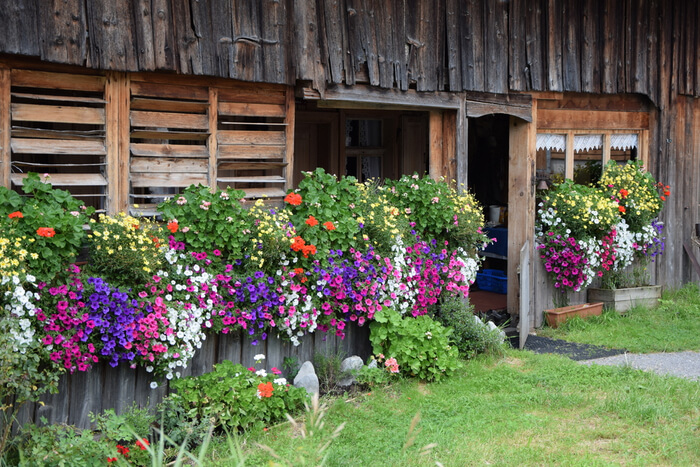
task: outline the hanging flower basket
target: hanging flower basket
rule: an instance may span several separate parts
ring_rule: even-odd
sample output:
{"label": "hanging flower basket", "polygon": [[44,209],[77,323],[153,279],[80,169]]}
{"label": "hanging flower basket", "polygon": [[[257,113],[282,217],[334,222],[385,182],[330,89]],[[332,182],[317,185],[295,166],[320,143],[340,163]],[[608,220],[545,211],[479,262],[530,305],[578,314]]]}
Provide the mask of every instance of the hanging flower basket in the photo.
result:
{"label": "hanging flower basket", "polygon": [[602,301],[597,303],[588,303],[575,305],[571,305],[559,308],[545,310],[545,315],[548,326],[556,329],[560,324],[573,317],[579,317],[584,319],[591,316],[598,316],[602,314],[603,305]]}

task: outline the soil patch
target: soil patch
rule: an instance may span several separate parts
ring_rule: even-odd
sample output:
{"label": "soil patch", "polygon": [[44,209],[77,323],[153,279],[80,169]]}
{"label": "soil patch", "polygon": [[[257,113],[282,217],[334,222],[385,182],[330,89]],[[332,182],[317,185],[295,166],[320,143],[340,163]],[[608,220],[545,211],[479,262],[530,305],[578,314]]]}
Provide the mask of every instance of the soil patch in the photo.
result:
{"label": "soil patch", "polygon": [[566,356],[573,360],[577,361],[594,359],[607,357],[626,353],[626,349],[609,349],[605,347],[593,345],[576,343],[534,335],[529,335],[524,348],[533,352],[543,354],[557,354]]}

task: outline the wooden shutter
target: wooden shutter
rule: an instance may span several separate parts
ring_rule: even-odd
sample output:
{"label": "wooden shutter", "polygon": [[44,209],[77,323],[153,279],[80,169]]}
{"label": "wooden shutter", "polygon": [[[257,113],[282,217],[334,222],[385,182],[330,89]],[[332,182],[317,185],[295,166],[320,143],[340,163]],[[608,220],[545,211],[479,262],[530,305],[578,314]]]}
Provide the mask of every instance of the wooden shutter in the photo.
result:
{"label": "wooden shutter", "polygon": [[209,94],[207,86],[190,86],[139,81],[132,78],[130,89],[130,170],[129,209],[133,214],[156,215],[155,206],[166,197],[179,193],[183,188],[193,184],[210,185],[209,174],[209,152],[207,144],[210,132],[209,111]]}
{"label": "wooden shutter", "polygon": [[289,135],[293,130],[293,99],[290,111],[288,93],[293,92],[288,87],[275,85],[243,84],[234,88],[218,88],[218,126],[216,136],[217,149],[216,165],[216,181],[219,187],[228,186],[246,191],[246,198],[270,197],[277,198],[285,195],[287,187],[286,167],[290,161],[287,148]]}
{"label": "wooden shutter", "polygon": [[11,168],[10,181],[15,188],[21,186],[28,172],[48,173],[53,185],[67,190],[99,210],[106,209],[107,186],[106,171],[107,162],[106,139],[106,122],[105,77],[99,76],[44,72],[25,70],[11,70],[10,116],[11,120]]}

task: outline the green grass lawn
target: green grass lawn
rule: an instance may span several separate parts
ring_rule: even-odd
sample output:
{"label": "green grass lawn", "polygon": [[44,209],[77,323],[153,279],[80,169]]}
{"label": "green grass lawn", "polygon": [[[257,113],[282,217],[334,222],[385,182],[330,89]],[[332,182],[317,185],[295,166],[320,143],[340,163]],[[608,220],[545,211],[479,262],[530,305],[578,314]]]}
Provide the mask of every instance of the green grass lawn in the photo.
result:
{"label": "green grass lawn", "polygon": [[635,353],[670,352],[689,350],[700,351],[700,290],[696,284],[690,284],[681,289],[664,293],[660,306],[655,308],[635,307],[623,315],[607,310],[599,317],[593,317],[586,320],[576,319],[570,320],[557,329],[545,328],[537,331],[538,335],[583,343],[602,345],[611,348],[623,348]]}
{"label": "green grass lawn", "polygon": [[[247,434],[240,442],[246,465],[286,465],[257,445],[266,445],[291,465],[302,465],[302,457],[325,443],[336,426],[346,424],[328,450],[327,466],[478,465],[696,465],[700,464],[700,383],[673,377],[666,377],[625,367],[585,366],[557,355],[537,355],[527,351],[509,350],[504,357],[483,357],[467,362],[459,374],[439,384],[427,384],[414,380],[403,380],[386,387],[326,400],[329,407],[324,419],[325,428],[305,438],[287,422],[260,432]],[[655,309],[635,308],[623,317],[611,312],[587,321],[576,320],[557,330],[545,329],[543,335],[641,352],[700,350],[700,293],[697,286],[692,285],[664,295],[661,306]],[[227,458],[231,451],[219,438],[212,443],[210,462],[219,465],[232,465]],[[421,419],[411,428],[417,414]]]}

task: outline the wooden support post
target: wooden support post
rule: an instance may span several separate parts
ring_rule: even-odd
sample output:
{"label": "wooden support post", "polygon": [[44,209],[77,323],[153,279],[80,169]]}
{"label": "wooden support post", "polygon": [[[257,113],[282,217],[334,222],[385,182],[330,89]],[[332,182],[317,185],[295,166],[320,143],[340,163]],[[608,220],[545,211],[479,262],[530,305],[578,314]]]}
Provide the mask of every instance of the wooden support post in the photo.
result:
{"label": "wooden support post", "polygon": [[210,87],[209,90],[208,127],[209,134],[208,141],[209,160],[208,183],[212,190],[216,190],[218,184],[217,180],[218,174],[218,164],[217,160],[218,154],[218,130],[217,126],[218,118],[218,89]]}
{"label": "wooden support post", "polygon": [[431,111],[429,118],[429,174],[432,179],[436,180],[445,175],[443,169],[443,113],[440,111]]}
{"label": "wooden support post", "polygon": [[105,130],[106,170],[105,176],[107,180],[107,195],[104,208],[108,214],[114,214],[118,211],[118,207],[120,198],[119,189],[119,145],[120,141],[119,134],[119,127],[120,121],[119,108],[122,98],[120,88],[123,77],[120,80],[122,73],[114,72],[108,72],[106,79],[104,91],[105,107],[105,120],[106,126]]}
{"label": "wooden support post", "polygon": [[131,89],[130,84],[130,75],[122,72],[119,76],[118,125],[118,148],[117,157],[118,197],[114,204],[114,208],[115,212],[128,212],[128,208],[131,203],[129,198],[130,182],[130,93]]}
{"label": "wooden support post", "polygon": [[566,135],[566,141],[565,164],[565,178],[573,180],[574,172],[574,139],[575,137],[573,131],[568,131]]}
{"label": "wooden support post", "polygon": [[11,77],[10,70],[4,67],[0,67],[0,186],[4,186],[10,189],[11,155],[11,147],[10,134],[11,128],[10,124],[11,120],[10,108],[11,96],[10,92],[11,84]]}
{"label": "wooden support post", "polygon": [[294,173],[295,169],[294,164],[294,143],[295,121],[295,101],[294,86],[288,86],[286,92],[286,106],[285,110],[286,114],[286,140],[285,161],[287,165],[285,169],[285,176],[286,180],[285,187],[285,192],[293,187]]}
{"label": "wooden support post", "polygon": [[460,190],[466,190],[468,185],[468,122],[466,110],[466,101],[462,97],[460,106],[456,116],[456,129],[457,133],[456,142],[456,172],[457,188]]}
{"label": "wooden support post", "polygon": [[611,157],[611,134],[606,132],[603,136],[603,140],[602,145],[603,143],[602,154],[602,164],[604,168]]}
{"label": "wooden support post", "polygon": [[443,114],[443,126],[442,130],[443,136],[442,174],[450,185],[456,188],[457,166],[457,157],[456,152],[457,146],[457,131],[456,124],[457,112],[453,111],[445,111]]}
{"label": "wooden support post", "polygon": [[[509,160],[508,221],[508,260],[507,273],[508,277],[507,296],[508,310],[510,314],[517,314],[519,310],[519,297],[520,291],[518,275],[524,268],[528,268],[529,277],[533,277],[532,261],[528,264],[520,264],[520,253],[523,246],[534,234],[534,228],[535,190],[534,183],[536,144],[536,125],[515,117],[510,117],[509,132]],[[529,322],[521,324],[529,327]]]}

